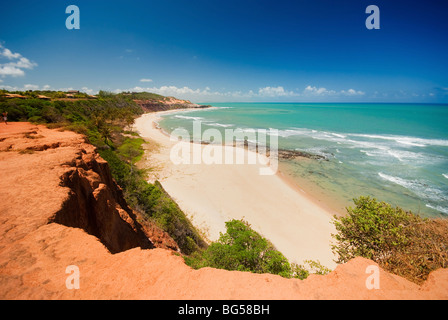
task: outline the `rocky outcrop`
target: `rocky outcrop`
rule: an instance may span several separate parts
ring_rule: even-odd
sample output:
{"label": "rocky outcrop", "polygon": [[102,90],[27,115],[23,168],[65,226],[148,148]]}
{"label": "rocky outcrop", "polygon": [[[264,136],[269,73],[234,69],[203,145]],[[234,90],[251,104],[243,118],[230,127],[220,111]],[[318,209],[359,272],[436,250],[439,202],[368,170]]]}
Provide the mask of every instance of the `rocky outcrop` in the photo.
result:
{"label": "rocky outcrop", "polygon": [[[120,189],[111,178],[107,163],[98,156],[92,146],[85,143],[81,136],[72,132],[53,130],[25,123],[13,123],[0,127],[0,299],[448,299],[448,269],[441,269],[432,273],[422,287],[384,271],[370,260],[358,258],[338,267],[327,276],[310,276],[307,280],[287,279],[274,275],[220,270],[209,268],[194,270],[188,267],[176,252],[176,246],[168,236],[139,217],[124,201]],[[379,288],[370,289],[366,285],[372,265],[378,272]],[[73,288],[67,284],[71,274],[69,266],[75,266],[79,271],[79,288]]]}

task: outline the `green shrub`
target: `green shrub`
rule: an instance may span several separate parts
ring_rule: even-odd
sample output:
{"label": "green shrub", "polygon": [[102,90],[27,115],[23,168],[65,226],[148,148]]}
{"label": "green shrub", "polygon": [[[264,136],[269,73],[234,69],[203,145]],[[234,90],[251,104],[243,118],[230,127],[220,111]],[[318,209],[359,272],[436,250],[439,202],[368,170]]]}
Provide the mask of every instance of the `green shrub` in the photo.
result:
{"label": "green shrub", "polygon": [[389,204],[369,197],[361,197],[354,200],[356,207],[347,209],[348,213],[345,217],[336,217],[333,221],[338,233],[332,236],[337,240],[332,250],[338,255],[338,263],[343,263],[355,257],[360,256],[373,260],[385,269],[418,283],[426,279],[430,271],[440,268],[448,268],[448,220],[440,220],[424,219],[419,216],[398,207],[394,208]]}
{"label": "green shrub", "polygon": [[226,223],[226,233],[220,235],[219,240],[211,244],[201,255],[197,254],[194,256],[186,258],[186,263],[195,268],[210,267],[230,270],[247,271],[255,273],[268,273],[277,274],[286,277],[290,277],[291,270],[288,260],[278,251],[274,247],[269,241],[250,228],[249,224],[242,220],[231,220]]}
{"label": "green shrub", "polygon": [[38,124],[45,123],[45,120],[40,116],[33,116],[28,119],[29,122]]}
{"label": "green shrub", "polygon": [[[312,272],[312,274],[321,275],[325,275],[331,272],[331,269],[328,268],[322,265],[319,261],[310,260],[306,260],[304,261],[305,265],[294,264],[296,263],[291,264],[291,277],[293,278],[297,278],[302,280],[307,278]],[[308,267],[305,266],[307,265]]]}
{"label": "green shrub", "polygon": [[121,145],[117,149],[120,156],[121,156],[128,161],[134,163],[138,162],[144,154],[144,149],[143,151],[142,145],[145,141],[141,138],[126,138],[122,141]]}

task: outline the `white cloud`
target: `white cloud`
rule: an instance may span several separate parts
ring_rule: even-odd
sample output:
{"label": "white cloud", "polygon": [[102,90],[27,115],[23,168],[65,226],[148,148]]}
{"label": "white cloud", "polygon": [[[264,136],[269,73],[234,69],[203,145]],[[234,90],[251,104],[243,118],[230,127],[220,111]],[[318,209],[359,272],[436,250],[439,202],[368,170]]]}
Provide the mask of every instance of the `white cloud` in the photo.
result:
{"label": "white cloud", "polygon": [[175,86],[164,86],[157,88],[158,87],[145,88],[137,86],[133,88],[125,91],[142,92],[150,92],[166,96],[174,96],[180,98],[187,96],[196,95],[207,95],[211,94],[210,90],[207,86],[204,90],[198,89],[192,89],[186,86],[179,88]]}
{"label": "white cloud", "polygon": [[80,91],[90,95],[94,94],[94,90],[87,87],[82,87]]}
{"label": "white cloud", "polygon": [[116,93],[131,91],[129,92],[150,92],[166,96],[173,96],[177,98],[203,102],[210,101],[210,102],[251,101],[262,101],[288,99],[292,97],[299,99],[322,98],[322,97],[333,98],[348,96],[363,96],[364,92],[352,89],[337,91],[309,85],[302,92],[286,90],[283,86],[272,87],[270,86],[263,87],[256,90],[240,91],[242,90],[230,91],[214,91],[208,87],[194,89],[187,86],[182,87],[172,86],[148,87],[138,86],[124,90],[120,89],[112,90]]}
{"label": "white cloud", "polygon": [[351,96],[362,95],[366,94],[362,91],[357,91],[353,89],[350,89],[346,91],[342,90],[341,93],[341,94]]}
{"label": "white cloud", "polygon": [[141,81],[139,82],[151,82],[154,80],[150,79],[144,78],[139,80]]}
{"label": "white cloud", "polygon": [[333,90],[329,90],[323,87],[317,88],[318,87],[308,85],[304,90],[303,93],[306,96],[341,96],[339,95],[348,96],[357,96],[364,95],[365,93],[361,91],[359,91],[352,89],[337,91]]}
{"label": "white cloud", "polygon": [[37,66],[37,64],[24,57],[19,53],[13,53],[11,50],[0,45],[0,58],[7,59],[8,63],[0,63],[0,76],[4,77],[9,76],[16,77],[25,75],[25,72],[21,69],[26,69],[30,70]]}
{"label": "white cloud", "polygon": [[264,97],[278,97],[293,96],[298,95],[291,91],[285,91],[285,89],[281,86],[277,86],[279,87],[268,87],[260,88],[258,92],[258,95]]}
{"label": "white cloud", "polygon": [[[269,87],[259,88],[256,94],[253,90],[245,92],[239,90],[237,91],[229,91],[225,92],[213,91],[208,87],[195,89],[186,86],[182,87],[171,86],[151,87],[146,88],[138,86],[124,91],[143,92],[151,92],[166,96],[174,96],[178,98],[198,100],[205,99],[213,99],[229,98],[240,99],[270,97],[279,97],[298,96],[298,94],[291,91],[287,91],[282,87]],[[116,90],[116,92],[121,92],[121,90]]]}
{"label": "white cloud", "polygon": [[8,65],[4,65],[0,64],[0,76],[11,76],[15,77],[20,76],[24,76],[25,74],[26,73],[22,70],[16,67]]}
{"label": "white cloud", "polygon": [[30,84],[26,84],[25,83],[24,88],[25,91],[30,90],[38,90],[39,88],[39,86],[38,85]]}
{"label": "white cloud", "polygon": [[14,63],[15,62],[8,64],[14,66],[18,68],[25,69],[33,69],[37,64],[24,57],[21,57],[18,61]]}
{"label": "white cloud", "polygon": [[[3,89],[5,89],[9,91],[21,91],[34,90],[38,90],[40,89],[39,85],[31,84],[26,84],[22,86],[24,87],[13,86],[15,87],[8,85],[1,85],[0,83],[0,88]],[[2,82],[1,79],[0,82]]]}
{"label": "white cloud", "polygon": [[[42,86],[34,84],[26,84],[21,87],[17,86],[3,85],[1,84],[2,80],[0,80],[0,89],[5,89],[9,91],[24,91],[31,90],[36,91],[40,90],[43,91],[50,90],[57,91],[61,91],[65,92],[71,90],[78,90],[78,88],[69,87],[67,88],[54,88],[51,86],[47,84]],[[93,90],[85,86],[80,89],[80,91],[89,94],[95,94],[97,93]]]}
{"label": "white cloud", "polygon": [[307,95],[316,95],[320,96],[325,95],[332,95],[336,94],[336,91],[332,90],[326,90],[328,89],[322,87],[320,88],[316,88],[318,87],[308,85],[304,90],[304,94]]}
{"label": "white cloud", "polygon": [[5,48],[4,48],[3,52],[0,54],[7,58],[11,60],[13,59],[17,59],[21,57],[22,56],[18,53],[12,53],[9,49]]}

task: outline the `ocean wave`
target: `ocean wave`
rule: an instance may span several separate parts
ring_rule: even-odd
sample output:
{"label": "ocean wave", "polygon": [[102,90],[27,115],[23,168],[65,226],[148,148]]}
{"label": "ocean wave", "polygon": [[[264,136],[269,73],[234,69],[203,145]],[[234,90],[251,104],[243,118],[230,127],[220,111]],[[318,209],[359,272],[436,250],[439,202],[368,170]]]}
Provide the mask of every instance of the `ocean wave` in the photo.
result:
{"label": "ocean wave", "polygon": [[426,181],[412,180],[407,180],[402,178],[389,175],[379,172],[378,175],[383,179],[401,186],[411,191],[417,195],[422,198],[429,199],[436,202],[444,201],[448,201],[448,199],[443,191],[429,185]]}
{"label": "ocean wave", "polygon": [[448,174],[442,174],[444,177],[448,179]]}
{"label": "ocean wave", "polygon": [[389,147],[391,144],[387,142],[395,142],[397,146],[405,148],[435,146],[448,146],[448,140],[438,139],[429,139],[409,136],[387,135],[363,134],[350,133],[332,132],[322,131],[304,128],[289,128],[291,129],[279,130],[279,135],[283,137],[298,136],[306,136],[320,140],[326,140],[332,142],[346,143],[361,147],[364,146],[375,148],[376,147],[385,147],[385,145],[380,143],[381,141],[385,142]]}
{"label": "ocean wave", "polygon": [[419,152],[408,148],[420,147],[425,146],[430,144],[435,145],[444,145],[447,140],[431,140],[413,137],[396,136],[374,135],[330,132],[303,128],[290,128],[292,129],[279,130],[278,135],[284,138],[288,138],[293,136],[310,138],[336,144],[346,148],[357,149],[368,156],[383,160],[394,159],[402,162],[406,162],[419,165],[438,162],[445,159],[440,157]]}
{"label": "ocean wave", "polygon": [[225,127],[223,128],[232,127],[235,125],[231,124],[224,124],[212,122],[208,123],[204,123],[207,125],[210,126]]}
{"label": "ocean wave", "polygon": [[176,115],[173,117],[181,119],[194,120],[204,120],[204,118],[200,117],[185,116],[183,115]]}
{"label": "ocean wave", "polygon": [[440,206],[434,206],[430,204],[426,204],[426,207],[431,208],[440,212],[445,213],[443,214],[448,214],[448,208],[447,208]]}
{"label": "ocean wave", "polygon": [[310,136],[311,131],[307,129],[302,129],[304,130],[298,129],[278,129],[270,128],[269,127],[270,131],[274,130],[277,132],[271,134],[276,135],[282,137],[287,138],[291,136]]}
{"label": "ocean wave", "polygon": [[346,135],[341,134],[337,133],[329,133],[332,135],[339,138],[346,138]]}
{"label": "ocean wave", "polygon": [[371,152],[364,150],[360,149],[362,150],[359,151],[367,155],[367,156],[374,157],[375,157],[379,154]]}
{"label": "ocean wave", "polygon": [[326,158],[333,157],[335,156],[324,147],[310,147],[312,148],[301,149],[299,148],[294,150],[318,155],[325,157]]}
{"label": "ocean wave", "polygon": [[401,178],[388,175],[381,172],[379,172],[378,175],[382,178],[388,181],[392,182],[401,186],[409,189],[412,188],[413,183],[404,179]]}
{"label": "ocean wave", "polygon": [[400,150],[388,150],[387,152],[393,157],[397,159],[401,162],[410,161],[414,162],[418,160],[422,161],[426,161],[426,158],[424,154]]}
{"label": "ocean wave", "polygon": [[381,140],[394,141],[398,143],[403,145],[415,147],[438,146],[448,146],[448,140],[438,139],[430,139],[408,136],[383,135],[359,134],[347,134],[350,136],[355,137],[359,137],[371,139]]}

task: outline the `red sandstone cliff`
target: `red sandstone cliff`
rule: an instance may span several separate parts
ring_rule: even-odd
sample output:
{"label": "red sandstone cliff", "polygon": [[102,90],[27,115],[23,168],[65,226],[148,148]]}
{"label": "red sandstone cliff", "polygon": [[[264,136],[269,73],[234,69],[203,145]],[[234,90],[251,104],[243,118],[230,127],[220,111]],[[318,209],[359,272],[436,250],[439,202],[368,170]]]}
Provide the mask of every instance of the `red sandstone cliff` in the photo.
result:
{"label": "red sandstone cliff", "polygon": [[[274,275],[224,271],[208,268],[194,270],[185,265],[182,258],[173,254],[177,248],[172,239],[156,227],[148,224],[126,205],[120,190],[111,177],[107,163],[98,156],[92,146],[85,143],[82,137],[72,132],[63,132],[25,123],[13,123],[0,127],[0,299],[7,299],[448,299],[448,270],[444,269],[433,272],[423,285],[419,286],[399,277],[380,270],[380,289],[366,289],[367,267],[376,264],[366,259],[358,258],[340,266],[327,276],[310,276],[307,280],[285,279]],[[69,290],[66,286],[66,267],[75,264],[79,269],[80,288]]]}
{"label": "red sandstone cliff", "polygon": [[133,100],[140,106],[144,112],[150,112],[163,111],[175,109],[201,108],[206,108],[210,106],[205,105],[201,105],[195,104],[187,100],[180,100],[173,97],[166,97],[165,100],[158,100],[154,99],[150,100]]}

